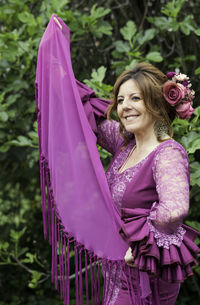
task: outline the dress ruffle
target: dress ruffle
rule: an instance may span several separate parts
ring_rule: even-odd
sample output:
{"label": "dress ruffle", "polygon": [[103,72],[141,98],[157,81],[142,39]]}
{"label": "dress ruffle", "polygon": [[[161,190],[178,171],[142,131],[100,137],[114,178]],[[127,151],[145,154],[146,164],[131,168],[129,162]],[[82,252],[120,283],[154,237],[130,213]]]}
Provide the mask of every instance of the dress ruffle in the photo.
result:
{"label": "dress ruffle", "polygon": [[168,249],[158,246],[154,234],[150,229],[147,219],[151,210],[137,208],[135,209],[122,208],[121,212],[124,223],[120,231],[121,235],[132,248],[132,253],[134,257],[134,267],[138,267],[140,271],[144,271],[153,276],[158,276],[165,281],[172,282],[182,282],[189,276],[193,275],[192,266],[199,264],[196,261],[197,254],[200,250],[194,242],[199,233],[192,228],[182,224],[183,229],[186,231],[183,237],[180,247],[171,244]]}

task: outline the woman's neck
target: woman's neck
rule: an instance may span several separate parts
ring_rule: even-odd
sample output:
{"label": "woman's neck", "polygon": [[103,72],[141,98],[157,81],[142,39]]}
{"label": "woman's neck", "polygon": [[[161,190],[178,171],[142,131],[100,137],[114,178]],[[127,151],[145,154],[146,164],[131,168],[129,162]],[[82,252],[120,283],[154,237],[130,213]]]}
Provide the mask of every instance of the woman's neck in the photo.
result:
{"label": "woman's neck", "polygon": [[[147,131],[143,133],[134,133],[135,138],[136,142],[136,149],[137,153],[144,153],[146,150],[147,152],[152,150],[161,143],[157,138],[154,132],[154,131]],[[164,134],[162,140],[166,140],[171,138],[166,134]]]}

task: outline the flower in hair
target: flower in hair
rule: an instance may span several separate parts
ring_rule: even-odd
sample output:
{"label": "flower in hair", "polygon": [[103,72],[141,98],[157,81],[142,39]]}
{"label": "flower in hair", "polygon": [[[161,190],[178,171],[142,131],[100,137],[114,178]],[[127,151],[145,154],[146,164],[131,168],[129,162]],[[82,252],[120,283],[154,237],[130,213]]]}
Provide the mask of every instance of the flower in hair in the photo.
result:
{"label": "flower in hair", "polygon": [[193,114],[194,110],[192,107],[192,105],[195,94],[194,90],[190,90],[191,84],[188,76],[187,75],[180,73],[172,72],[168,72],[167,75],[168,79],[172,79],[164,83],[163,90],[163,94],[165,99],[171,106],[175,107],[177,115],[182,119],[188,119]]}
{"label": "flower in hair", "polygon": [[167,81],[164,85],[163,89],[163,93],[165,98],[167,102],[173,106],[175,106],[179,104],[183,99],[185,97],[186,93],[185,87],[180,86],[180,84],[176,84],[175,82],[171,81]]}

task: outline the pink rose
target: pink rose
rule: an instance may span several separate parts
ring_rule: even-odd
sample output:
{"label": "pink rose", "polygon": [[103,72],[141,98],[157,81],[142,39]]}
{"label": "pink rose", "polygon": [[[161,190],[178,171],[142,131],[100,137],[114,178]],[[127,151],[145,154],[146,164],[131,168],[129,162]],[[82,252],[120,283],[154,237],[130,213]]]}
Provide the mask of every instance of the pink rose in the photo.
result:
{"label": "pink rose", "polygon": [[182,119],[186,119],[191,118],[189,117],[193,114],[194,110],[192,107],[190,102],[186,102],[188,103],[183,103],[179,104],[176,108],[176,112],[177,112],[179,117]]}
{"label": "pink rose", "polygon": [[164,84],[163,89],[163,93],[165,98],[167,102],[173,106],[177,105],[185,96],[186,91],[184,90],[187,89],[183,86],[179,84],[177,84],[172,81],[168,81]]}

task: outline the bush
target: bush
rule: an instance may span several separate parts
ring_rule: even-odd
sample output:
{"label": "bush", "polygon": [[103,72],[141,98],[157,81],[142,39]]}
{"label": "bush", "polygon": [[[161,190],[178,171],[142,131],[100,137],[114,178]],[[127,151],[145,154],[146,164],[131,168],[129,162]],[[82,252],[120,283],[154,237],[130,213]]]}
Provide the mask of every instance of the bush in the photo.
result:
{"label": "bush", "polygon": [[[87,84],[97,92],[101,97],[110,98],[114,81],[121,71],[130,68],[138,62],[145,61],[153,63],[163,71],[178,69],[190,76],[196,95],[194,105],[196,109],[195,113],[190,121],[176,120],[174,124],[175,137],[186,149],[189,155],[191,170],[191,205],[190,214],[186,222],[193,227],[200,230],[199,218],[200,214],[199,204],[200,200],[200,130],[199,121],[200,113],[199,92],[198,88],[200,75],[199,58],[199,41],[200,31],[199,18],[200,8],[197,1],[176,0],[172,1],[135,1],[126,1],[122,3],[116,0],[106,1],[81,1],[59,0],[45,1],[23,0],[2,0],[0,15],[1,24],[0,45],[0,72],[1,76],[0,91],[0,154],[1,167],[0,194],[0,241],[0,262],[1,266],[0,283],[1,290],[0,305],[35,304],[63,304],[58,294],[50,283],[50,263],[49,248],[42,235],[41,203],[39,181],[38,148],[37,127],[35,109],[34,86],[37,52],[40,40],[52,13],[55,13],[67,23],[71,31],[71,45],[73,65],[76,77]],[[200,268],[196,267],[194,277],[184,283],[177,304],[187,304],[196,305],[199,294]],[[107,167],[110,157],[107,152],[99,148],[103,163]]]}

